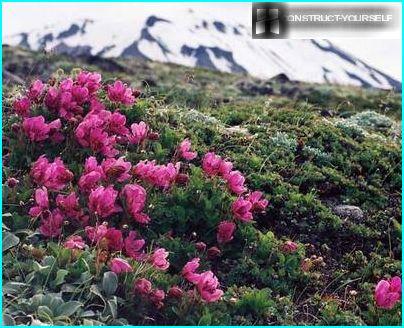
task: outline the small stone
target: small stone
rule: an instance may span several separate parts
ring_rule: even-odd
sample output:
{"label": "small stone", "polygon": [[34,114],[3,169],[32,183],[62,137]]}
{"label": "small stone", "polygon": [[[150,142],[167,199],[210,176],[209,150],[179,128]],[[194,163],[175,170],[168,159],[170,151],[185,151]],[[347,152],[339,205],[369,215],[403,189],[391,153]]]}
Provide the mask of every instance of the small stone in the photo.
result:
{"label": "small stone", "polygon": [[334,213],[339,216],[346,219],[351,219],[357,221],[362,221],[364,217],[364,213],[363,212],[359,207],[351,205],[338,205],[333,208]]}

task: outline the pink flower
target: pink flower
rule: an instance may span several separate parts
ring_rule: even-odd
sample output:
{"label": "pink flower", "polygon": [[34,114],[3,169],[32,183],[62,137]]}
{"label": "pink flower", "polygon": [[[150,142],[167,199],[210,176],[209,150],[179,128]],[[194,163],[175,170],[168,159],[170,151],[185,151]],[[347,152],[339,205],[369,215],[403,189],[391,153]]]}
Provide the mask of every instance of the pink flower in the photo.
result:
{"label": "pink flower", "polygon": [[248,222],[253,220],[253,216],[251,212],[252,206],[251,202],[240,197],[236,201],[232,203],[232,212],[235,218],[240,220],[244,222]]}
{"label": "pink flower", "polygon": [[124,157],[121,157],[117,159],[111,158],[105,159],[101,164],[101,166],[106,177],[111,181],[123,182],[129,179],[130,177],[129,170],[130,172],[131,167],[131,163],[129,162],[125,162],[123,158]]}
{"label": "pink flower", "polygon": [[297,251],[298,247],[298,246],[295,242],[291,241],[286,241],[282,246],[281,248],[283,252],[288,253],[293,253]]}
{"label": "pink flower", "polygon": [[132,267],[131,266],[126,260],[119,258],[113,258],[110,262],[110,270],[117,274],[130,272],[132,271]]}
{"label": "pink flower", "polygon": [[252,210],[255,211],[264,211],[268,205],[268,200],[264,199],[262,199],[263,195],[263,193],[259,191],[255,191],[250,194],[247,199],[249,201],[252,203]]}
{"label": "pink flower", "polygon": [[78,183],[80,190],[87,193],[94,189],[102,179],[103,175],[99,172],[95,171],[93,171],[86,174],[83,174],[80,178],[78,182]]}
{"label": "pink flower", "polygon": [[[31,141],[38,142],[43,141],[49,138],[50,129],[49,125],[45,123],[45,120],[43,116],[36,116],[38,117],[25,118],[23,122],[23,130],[24,132]],[[60,119],[59,122],[60,124]]]}
{"label": "pink flower", "polygon": [[159,309],[164,306],[164,303],[162,302],[165,298],[165,294],[163,290],[157,289],[156,290],[152,290],[150,294],[149,295],[151,302]]}
{"label": "pink flower", "polygon": [[42,185],[50,189],[59,191],[65,187],[67,183],[73,179],[73,173],[64,167],[63,161],[59,157],[55,159],[53,163],[49,162],[45,155],[42,155],[33,165],[31,169],[30,175],[35,183]]}
{"label": "pink flower", "polygon": [[88,203],[90,211],[102,218],[105,218],[118,212],[122,211],[121,207],[116,204],[116,199],[118,195],[118,191],[117,191],[111,186],[105,187],[101,186],[93,190],[92,190],[89,196],[89,203]]}
{"label": "pink flower", "polygon": [[87,89],[91,95],[92,94],[99,90],[101,86],[101,74],[94,72],[81,71],[77,76],[76,79],[77,84],[83,87],[87,88]]}
{"label": "pink flower", "polygon": [[45,88],[44,84],[39,80],[35,80],[31,85],[29,89],[27,94],[28,98],[32,101],[37,102],[41,96]]}
{"label": "pink flower", "polygon": [[195,258],[190,261],[186,263],[182,270],[182,274],[184,278],[190,282],[195,284],[199,281],[200,275],[195,272],[199,267],[200,265],[200,258]]}
{"label": "pink flower", "polygon": [[191,142],[187,139],[186,139],[182,141],[178,149],[180,157],[186,160],[192,160],[197,157],[197,153],[192,151],[191,150]]}
{"label": "pink flower", "polygon": [[156,165],[155,161],[150,162],[148,161],[140,161],[134,168],[134,173],[140,177],[143,180],[155,186],[167,189],[175,182],[179,172],[180,163],[175,164],[170,163],[166,165]]}
{"label": "pink flower", "polygon": [[124,246],[126,254],[136,260],[139,260],[143,258],[143,254],[142,249],[143,248],[145,244],[145,240],[143,239],[137,239],[138,235],[135,231],[130,231],[128,236],[124,239]]}
{"label": "pink flower", "polygon": [[127,135],[129,143],[134,144],[141,144],[147,137],[147,133],[148,135],[149,128],[145,122],[141,121],[140,123],[135,123],[131,125],[131,133]]}
{"label": "pink flower", "polygon": [[228,187],[231,191],[237,194],[239,194],[243,193],[246,189],[244,186],[245,179],[241,172],[237,171],[232,171],[223,177],[227,181]]}
{"label": "pink flower", "polygon": [[197,288],[200,294],[202,299],[207,302],[215,302],[219,300],[223,294],[223,291],[218,288],[219,287],[219,283],[217,277],[210,271],[208,271],[201,274],[197,284]]}
{"label": "pink flower", "polygon": [[32,207],[29,211],[29,215],[33,217],[36,217],[40,215],[43,211],[47,211],[49,208],[49,202],[47,188],[44,187],[36,189],[35,194],[35,198],[36,206]]}
{"label": "pink flower", "polygon": [[106,234],[108,230],[108,228],[104,225],[102,224],[95,227],[87,226],[85,227],[85,231],[88,238],[91,242],[92,243],[98,243]]}
{"label": "pink flower", "polygon": [[13,188],[17,186],[18,185],[20,181],[17,179],[13,177],[11,177],[7,179],[7,185],[9,188]]}
{"label": "pink flower", "polygon": [[123,247],[123,238],[121,230],[113,228],[109,228],[103,238],[107,241],[108,247],[109,250],[114,251],[121,251]]}
{"label": "pink flower", "polygon": [[64,246],[65,248],[72,249],[84,249],[85,245],[86,245],[81,236],[71,236],[65,241]]}
{"label": "pink flower", "polygon": [[89,100],[89,90],[85,87],[83,87],[76,85],[72,87],[71,94],[74,101],[76,105],[80,106],[82,105]]}
{"label": "pink flower", "polygon": [[233,235],[236,228],[236,224],[230,221],[223,221],[218,225],[217,239],[219,243],[225,243],[230,241],[233,239]]}
{"label": "pink flower", "polygon": [[401,295],[402,285],[400,277],[396,276],[389,280],[380,280],[376,287],[374,296],[378,307],[384,309],[392,309],[395,305],[395,304],[401,300]]}
{"label": "pink flower", "polygon": [[58,109],[59,103],[59,92],[57,88],[55,87],[49,87],[46,95],[44,99],[44,102],[47,108],[52,111],[56,111]]}
{"label": "pink flower", "polygon": [[58,209],[56,209],[51,212],[49,211],[44,212],[40,222],[40,225],[39,230],[42,235],[46,237],[56,237],[60,235],[62,230],[63,221],[64,219],[62,215]]}
{"label": "pink flower", "polygon": [[109,134],[115,134],[125,136],[129,134],[129,129],[125,126],[126,124],[126,116],[121,114],[117,112],[115,112],[110,115],[107,121],[107,125],[106,129]]}
{"label": "pink flower", "polygon": [[135,100],[132,89],[125,84],[121,81],[117,80],[112,85],[108,85],[107,89],[107,93],[108,97],[112,102],[116,102],[121,103],[125,105],[130,105],[134,104]]}
{"label": "pink flower", "polygon": [[222,162],[222,158],[214,153],[212,152],[207,152],[203,158],[202,164],[202,168],[205,173],[211,176],[213,176],[219,174],[219,171],[221,167]]}
{"label": "pink flower", "polygon": [[106,122],[103,117],[106,111],[101,111],[97,114],[91,113],[87,114],[83,121],[79,124],[75,131],[75,135],[77,140],[82,147],[90,148],[93,152],[97,153],[99,152],[105,156],[110,157],[114,157],[118,152],[114,147],[116,143],[116,139],[115,135],[109,136],[106,130]]}
{"label": "pink flower", "polygon": [[139,185],[135,184],[127,184],[122,190],[122,194],[125,199],[126,203],[126,207],[129,213],[134,219],[140,223],[147,223],[151,220],[147,215],[145,216],[140,215],[144,208],[146,200],[146,192],[144,188]]}
{"label": "pink flower", "polygon": [[156,269],[164,271],[167,270],[170,264],[167,259],[167,258],[169,254],[164,248],[160,248],[156,250],[155,250],[153,254],[151,256],[150,261],[152,264]]}
{"label": "pink flower", "polygon": [[143,278],[136,280],[136,282],[134,284],[134,291],[142,295],[147,295],[151,292],[152,286],[151,282],[144,278]]}
{"label": "pink flower", "polygon": [[75,192],[73,192],[66,196],[59,194],[56,198],[56,204],[61,211],[63,212],[66,217],[75,219],[79,219],[83,214],[83,212],[79,204],[79,199]]}
{"label": "pink flower", "polygon": [[22,97],[22,98],[15,100],[13,104],[13,108],[16,114],[23,117],[29,116],[31,104],[31,102],[28,97]]}

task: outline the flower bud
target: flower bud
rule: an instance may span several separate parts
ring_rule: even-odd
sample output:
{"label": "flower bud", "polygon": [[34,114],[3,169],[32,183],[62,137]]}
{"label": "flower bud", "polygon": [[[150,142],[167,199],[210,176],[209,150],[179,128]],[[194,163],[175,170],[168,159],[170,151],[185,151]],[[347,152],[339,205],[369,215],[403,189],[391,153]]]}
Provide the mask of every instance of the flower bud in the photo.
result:
{"label": "flower bud", "polygon": [[148,139],[154,141],[159,139],[159,134],[156,132],[150,132],[147,136]]}
{"label": "flower bud", "polygon": [[183,185],[187,184],[189,180],[189,176],[186,174],[181,173],[179,174],[178,174],[176,178],[176,182],[181,185]]}
{"label": "flower bud", "polygon": [[10,178],[8,178],[7,181],[7,186],[11,188],[14,188],[19,182],[20,181],[12,177]]}
{"label": "flower bud", "polygon": [[204,252],[206,249],[207,245],[203,242],[197,242],[195,245],[196,249],[200,252]]}
{"label": "flower bud", "polygon": [[207,252],[208,256],[209,259],[213,259],[219,256],[220,256],[221,253],[220,249],[215,246],[212,246],[214,247],[209,248]]}
{"label": "flower bud", "polygon": [[182,289],[177,286],[172,286],[168,291],[168,296],[171,297],[176,298],[180,298],[182,297],[184,293]]}

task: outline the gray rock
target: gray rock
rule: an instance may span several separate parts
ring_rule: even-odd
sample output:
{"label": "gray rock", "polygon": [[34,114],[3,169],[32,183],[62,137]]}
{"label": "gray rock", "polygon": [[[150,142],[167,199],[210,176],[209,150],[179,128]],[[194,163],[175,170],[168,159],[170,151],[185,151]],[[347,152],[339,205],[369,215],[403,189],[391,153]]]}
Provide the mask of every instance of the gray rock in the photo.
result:
{"label": "gray rock", "polygon": [[339,216],[346,219],[351,219],[357,221],[362,221],[364,217],[364,213],[363,212],[359,207],[351,205],[338,205],[333,208],[334,213]]}

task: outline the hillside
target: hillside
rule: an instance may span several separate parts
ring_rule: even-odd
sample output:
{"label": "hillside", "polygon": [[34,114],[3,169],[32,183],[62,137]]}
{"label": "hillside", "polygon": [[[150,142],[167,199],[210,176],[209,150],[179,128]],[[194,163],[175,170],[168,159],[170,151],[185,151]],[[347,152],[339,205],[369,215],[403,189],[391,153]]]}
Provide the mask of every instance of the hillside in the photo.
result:
{"label": "hillside", "polygon": [[[91,56],[72,57],[3,46],[3,223],[9,233],[19,239],[3,253],[3,302],[7,320],[21,324],[44,322],[58,324],[111,324],[250,325],[368,325],[401,324],[401,307],[390,310],[376,308],[373,298],[374,288],[380,279],[401,275],[401,95],[392,91],[296,82],[282,74],[268,80],[254,78],[244,73],[234,74],[133,58],[114,59]],[[199,155],[190,166],[190,179],[186,190],[179,186],[166,193],[151,192],[153,206],[147,207],[153,222],[148,228],[139,228],[143,236],[169,251],[170,270],[153,275],[154,282],[162,288],[179,283],[178,273],[187,260],[199,253],[216,275],[224,292],[222,300],[216,303],[170,303],[158,311],[146,308],[127,298],[120,288],[105,304],[105,292],[94,291],[101,278],[97,276],[87,281],[85,268],[80,264],[56,262],[61,276],[39,280],[39,276],[51,258],[63,257],[59,239],[49,242],[38,236],[36,223],[26,215],[33,202],[33,190],[27,174],[31,165],[43,152],[53,156],[59,155],[76,175],[84,157],[71,144],[37,145],[23,142],[14,125],[19,120],[12,112],[12,100],[35,78],[53,82],[68,74],[77,72],[77,68],[101,73],[106,84],[118,78],[141,91],[137,104],[122,110],[129,123],[145,121],[160,137],[140,152],[136,149],[126,150],[125,157],[134,164],[150,155],[160,163],[169,162],[177,144],[188,137]],[[196,242],[204,242],[208,248],[216,246],[215,233],[211,234],[223,209],[220,203],[231,198],[217,194],[222,185],[204,181],[199,167],[202,155],[211,151],[233,162],[234,168],[242,172],[250,189],[262,191],[269,204],[265,212],[257,214],[253,223],[239,226],[232,241],[220,247],[220,256],[201,254]],[[69,319],[44,314],[45,298],[31,302],[33,295],[59,293],[82,304]],[[295,241],[299,251],[289,254],[282,246],[287,241]],[[14,189],[5,183],[11,176],[21,183]],[[80,296],[71,289],[80,288]]]}

